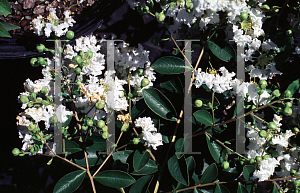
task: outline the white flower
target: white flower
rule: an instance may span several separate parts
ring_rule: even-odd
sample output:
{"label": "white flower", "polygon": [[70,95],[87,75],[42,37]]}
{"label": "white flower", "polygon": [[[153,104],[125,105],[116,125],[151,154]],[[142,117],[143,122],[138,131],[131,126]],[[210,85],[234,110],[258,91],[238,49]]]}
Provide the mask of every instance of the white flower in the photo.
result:
{"label": "white flower", "polygon": [[266,159],[263,159],[259,164],[259,170],[255,170],[252,177],[250,177],[250,179],[254,179],[259,178],[259,181],[263,181],[268,179],[274,173],[275,169],[278,165],[280,165],[279,161],[278,161],[274,158],[270,158]]}
{"label": "white flower", "polygon": [[58,122],[63,123],[69,118],[65,115],[72,115],[73,113],[73,112],[66,110],[66,107],[62,105],[60,105],[56,108],[55,113],[56,117],[57,115]]}

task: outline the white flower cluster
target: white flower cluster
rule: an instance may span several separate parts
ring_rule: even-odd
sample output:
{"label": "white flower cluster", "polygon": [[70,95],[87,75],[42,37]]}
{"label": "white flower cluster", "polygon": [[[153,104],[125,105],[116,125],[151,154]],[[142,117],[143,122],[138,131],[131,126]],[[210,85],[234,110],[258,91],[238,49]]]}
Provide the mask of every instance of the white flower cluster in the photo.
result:
{"label": "white flower cluster", "polygon": [[162,145],[163,145],[162,140],[162,135],[159,133],[157,133],[157,130],[154,125],[150,117],[146,117],[140,118],[140,117],[135,120],[135,126],[137,127],[141,127],[142,129],[143,134],[143,138],[146,142],[148,146],[148,147],[152,146],[154,150],[157,150],[157,146]]}
{"label": "white flower cluster", "polygon": [[48,37],[50,36],[51,32],[54,32],[57,37],[59,37],[63,35],[65,35],[68,30],[68,28],[73,26],[74,22],[75,24],[76,22],[70,15],[70,10],[66,10],[64,13],[64,21],[60,21],[60,20],[56,15],[56,8],[50,8],[49,10],[49,14],[47,18],[47,21],[45,21],[43,17],[40,15],[36,18],[32,20],[31,24],[34,30],[34,33],[38,35],[39,36],[44,35]]}

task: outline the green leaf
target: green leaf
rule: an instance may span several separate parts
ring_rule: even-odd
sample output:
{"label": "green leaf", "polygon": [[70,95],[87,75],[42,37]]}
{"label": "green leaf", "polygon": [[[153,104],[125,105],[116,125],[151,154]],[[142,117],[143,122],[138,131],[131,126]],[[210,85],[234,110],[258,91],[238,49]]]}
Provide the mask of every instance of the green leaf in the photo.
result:
{"label": "green leaf", "polygon": [[106,150],[106,140],[101,137],[101,136],[94,135],[92,136],[87,137],[87,141],[86,139],[87,146],[91,149],[95,150],[100,151]]}
{"label": "green leaf", "polygon": [[79,145],[75,142],[70,140],[65,140],[65,152],[70,152],[71,154],[79,151],[83,151],[82,150]]}
{"label": "green leaf", "polygon": [[274,182],[273,189],[272,193],[279,193],[279,191],[275,183]]}
{"label": "green leaf", "polygon": [[62,127],[65,127],[69,125],[72,119],[72,115],[65,115],[69,118],[63,123],[62,122]]}
{"label": "green leaf", "polygon": [[108,171],[100,172],[93,178],[102,184],[110,187],[117,188],[123,188],[135,183],[136,180],[133,177],[126,173],[122,171],[116,170],[106,170]]}
{"label": "green leaf", "polygon": [[213,124],[213,120],[211,115],[208,111],[204,110],[199,110],[197,111],[193,114],[196,119],[200,122],[208,126],[212,126]]}
{"label": "green leaf", "polygon": [[6,29],[8,31],[16,29],[19,29],[21,27],[14,25],[13,25],[9,23],[2,21],[0,21],[0,24],[1,22]]}
{"label": "green leaf", "polygon": [[146,175],[154,173],[154,172],[158,171],[158,167],[154,161],[150,159],[149,159],[148,163],[140,170],[138,171],[134,171],[130,174],[137,175]]}
{"label": "green leaf", "polygon": [[193,156],[188,156],[190,157],[186,158],[186,162],[188,169],[189,172],[194,170],[196,165],[195,161]]}
{"label": "green leaf", "polygon": [[130,189],[129,193],[142,193],[144,187],[147,182],[151,179],[153,175],[146,175],[148,176],[144,176],[140,178],[134,183]]}
{"label": "green leaf", "polygon": [[0,15],[6,15],[11,14],[11,9],[10,5],[7,0],[0,0]]}
{"label": "green leaf", "polygon": [[218,169],[216,164],[214,163],[210,165],[205,171],[201,178],[199,183],[202,184],[204,184],[212,182],[217,178],[218,174]]}
{"label": "green leaf", "polygon": [[217,184],[215,188],[215,189],[214,193],[230,193],[226,187],[222,185],[218,184]]}
{"label": "green leaf", "polygon": [[243,167],[243,174],[246,180],[249,181],[250,176],[252,175],[255,170],[255,167],[251,165],[247,165]]}
{"label": "green leaf", "polygon": [[142,169],[148,162],[150,158],[150,155],[148,151],[144,150],[142,153],[138,150],[136,150],[134,154],[133,161],[133,167],[135,171],[138,171]]}
{"label": "green leaf", "polygon": [[239,182],[238,183],[238,188],[237,193],[248,193],[247,189]]}
{"label": "green leaf", "polygon": [[10,35],[2,23],[0,23],[0,37],[12,37]]}
{"label": "green leaf", "polygon": [[144,100],[140,100],[138,101],[137,101],[135,105],[132,107],[131,114],[131,119],[133,120],[135,119],[146,110],[147,106],[148,105],[146,105]]}
{"label": "green leaf", "polygon": [[65,193],[74,192],[80,186],[83,181],[84,177],[85,179],[86,172],[82,170],[78,170],[70,173],[62,177],[56,184],[54,188],[54,193]]}
{"label": "green leaf", "polygon": [[123,151],[118,151],[113,153],[112,156],[115,161],[118,160],[119,160],[123,163],[126,163],[127,159],[129,156],[133,151],[131,150],[125,150]]}
{"label": "green leaf", "polygon": [[181,170],[180,164],[178,159],[177,159],[176,155],[173,155],[168,161],[168,168],[170,173],[174,179],[183,184],[186,186],[188,186],[189,183],[188,180],[189,175],[188,177],[186,162],[184,160],[185,166],[181,166],[184,168],[182,168],[183,172]]}
{"label": "green leaf", "polygon": [[177,140],[175,146],[176,153],[175,154],[177,158],[178,159],[180,159],[184,154],[182,153],[178,153],[181,152],[185,152],[184,149],[185,144],[187,146],[186,149],[189,147],[189,141],[188,141],[183,138],[181,138]]}
{"label": "green leaf", "polygon": [[175,116],[176,116],[176,111],[174,107],[168,98],[158,90],[155,88],[149,88],[147,89],[143,89],[143,93],[144,99],[148,107],[156,114],[167,120],[174,121],[176,121],[177,120]]}
{"label": "green leaf", "polygon": [[298,78],[298,79],[294,81],[290,84],[286,90],[289,90],[291,92],[292,96],[299,90],[300,86],[300,78]]}
{"label": "green leaf", "polygon": [[210,152],[215,161],[219,164],[221,163],[224,157],[224,155],[222,155],[222,150],[223,148],[218,144],[214,141],[212,141],[208,135],[206,135],[206,139],[208,146]]}
{"label": "green leaf", "polygon": [[[217,45],[216,43],[212,41],[207,41],[208,45],[213,54],[221,60],[226,62],[231,61],[229,60],[235,56],[235,54],[233,48],[228,44],[222,41],[218,41]],[[220,45],[222,46],[219,46]]]}
{"label": "green leaf", "polygon": [[183,94],[184,90],[183,92],[183,86],[178,76],[176,76],[171,79],[164,82],[160,83],[161,88],[163,88],[171,92],[172,93],[174,93]]}
{"label": "green leaf", "polygon": [[185,67],[184,62],[184,60],[174,56],[165,56],[156,60],[151,66],[153,69],[159,73],[164,74],[179,74],[184,73],[184,69],[190,67]]}
{"label": "green leaf", "polygon": [[[107,155],[105,154],[101,154],[99,153],[95,150],[91,149],[88,147],[86,148],[87,156],[89,164],[90,167],[101,164],[104,160]],[[83,167],[86,167],[86,163],[83,151],[79,152],[78,152],[72,155],[72,160],[77,164]]]}

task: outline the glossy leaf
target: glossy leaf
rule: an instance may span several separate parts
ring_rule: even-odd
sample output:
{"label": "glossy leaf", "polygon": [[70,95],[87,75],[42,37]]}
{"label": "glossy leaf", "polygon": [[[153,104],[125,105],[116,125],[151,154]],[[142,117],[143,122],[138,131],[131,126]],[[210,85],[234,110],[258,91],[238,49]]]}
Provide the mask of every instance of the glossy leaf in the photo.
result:
{"label": "glossy leaf", "polygon": [[189,67],[185,67],[184,62],[185,61],[177,57],[173,56],[165,56],[156,60],[151,66],[154,70],[162,74],[179,74],[184,73],[184,69]]}
{"label": "glossy leaf", "polygon": [[164,82],[160,83],[161,88],[163,88],[167,90],[172,93],[176,93],[181,94],[183,93],[183,86],[178,76],[177,76],[173,78]]}
{"label": "glossy leaf", "polygon": [[150,155],[148,151],[144,150],[142,153],[138,150],[136,150],[134,154],[133,161],[133,167],[135,171],[138,171],[142,169],[148,162],[150,158]]}
{"label": "glossy leaf", "polygon": [[[235,56],[234,50],[233,49],[229,44],[218,41],[218,43],[216,43],[212,41],[207,41],[208,45],[213,54],[221,60],[224,61],[228,62],[232,58]],[[222,48],[217,44],[223,43],[225,45],[223,46],[222,44]]]}
{"label": "glossy leaf", "polygon": [[249,181],[250,176],[252,175],[255,170],[255,167],[251,165],[247,165],[243,167],[243,174],[246,180]]}
{"label": "glossy leaf", "polygon": [[273,189],[272,193],[279,193],[278,187],[277,187],[275,183],[274,182]]}
{"label": "glossy leaf", "polygon": [[2,21],[0,21],[0,24],[1,22],[6,29],[8,31],[16,29],[19,29],[21,27],[14,25],[13,25],[9,23]]}
{"label": "glossy leaf", "polygon": [[118,151],[113,153],[112,156],[115,161],[118,160],[119,160],[123,163],[126,163],[127,159],[129,156],[133,151],[131,150],[125,150],[123,151]]}
{"label": "glossy leaf", "polygon": [[0,37],[12,37],[10,35],[2,23],[0,23]]}
{"label": "glossy leaf", "polygon": [[72,154],[73,153],[80,151],[82,151],[82,150],[79,145],[75,142],[71,140],[65,140],[65,152],[68,152]]}
{"label": "glossy leaf", "polygon": [[205,171],[201,178],[199,183],[202,184],[204,184],[212,182],[217,178],[218,174],[218,169],[216,164],[214,163],[210,165]]}
{"label": "glossy leaf", "polygon": [[[175,155],[173,155],[168,161],[168,168],[170,173],[174,179],[183,184],[186,186],[188,186],[189,183],[188,180],[187,166],[185,165],[185,168],[182,168],[182,171],[180,167],[179,161]],[[184,162],[185,163],[186,165],[186,162]]]}
{"label": "glossy leaf", "polygon": [[94,178],[96,180],[102,184],[110,187],[117,188],[123,188],[135,183],[135,179],[133,177],[126,173],[122,171],[116,170],[107,170],[109,171],[104,171],[97,174]]}
{"label": "glossy leaf", "polygon": [[132,107],[131,114],[131,118],[132,120],[136,119],[139,115],[143,113],[147,107],[147,105],[146,105],[144,100],[141,100],[137,101],[135,105]]}
{"label": "glossy leaf", "polygon": [[[184,148],[186,148],[186,150],[189,146],[189,141],[188,141],[183,138],[179,138],[176,142],[175,147],[176,152],[175,154],[178,160],[179,159],[185,154],[183,153],[178,153],[180,152],[184,152]],[[186,147],[183,146],[188,146]]]}
{"label": "glossy leaf", "polygon": [[54,188],[54,193],[67,193],[74,192],[80,186],[83,181],[84,177],[85,179],[86,172],[82,170],[78,170],[73,172],[72,172],[66,175],[59,180],[56,184]]}
{"label": "glossy leaf", "polygon": [[143,92],[144,99],[148,107],[156,114],[167,120],[174,121],[176,121],[177,120],[175,116],[176,116],[176,111],[174,107],[167,97],[158,90],[154,88],[148,88],[150,89],[145,89],[141,92]]}
{"label": "glossy leaf", "polygon": [[144,176],[140,178],[134,183],[130,189],[129,193],[142,193],[144,187],[149,181],[152,177],[154,175],[146,175],[148,176]]}
{"label": "glossy leaf", "polygon": [[300,83],[300,78],[298,78],[298,79],[294,81],[290,84],[286,90],[289,90],[291,92],[292,96],[298,91],[299,93]]}
{"label": "glossy leaf", "polygon": [[238,188],[237,193],[248,193],[247,189],[243,186],[244,185],[239,182],[238,184]]}
{"label": "glossy leaf", "polygon": [[[226,155],[222,154],[222,150],[223,148],[216,142],[212,140],[211,139],[208,135],[206,135],[206,139],[209,150],[212,156],[217,163],[220,164],[224,158],[224,157]],[[223,157],[223,158],[220,157],[224,156]]]}
{"label": "glossy leaf", "polygon": [[204,110],[199,110],[197,111],[193,114],[197,121],[198,121],[208,126],[212,126],[213,124],[213,120],[211,115],[208,111]]}
{"label": "glossy leaf", "polygon": [[226,187],[222,185],[218,184],[217,184],[215,188],[215,189],[214,193],[230,193]]}
{"label": "glossy leaf", "polygon": [[[89,164],[90,167],[101,164],[104,160],[107,155],[105,154],[101,154],[95,150],[91,149],[88,147],[86,148],[87,156]],[[72,155],[72,160],[77,164],[83,167],[86,167],[86,163],[83,151],[79,152],[78,152]]]}
{"label": "glossy leaf", "polygon": [[11,9],[10,5],[7,0],[0,0],[0,15],[6,15],[11,14]]}
{"label": "glossy leaf", "polygon": [[137,171],[134,171],[130,174],[137,175],[146,175],[154,173],[157,171],[158,171],[158,166],[156,164],[153,160],[149,159],[148,163],[140,170],[136,172]]}
{"label": "glossy leaf", "polygon": [[106,150],[106,140],[101,137],[102,136],[93,135],[88,137],[87,138],[86,143],[90,145],[89,147],[88,145],[89,148],[94,150],[101,151]]}

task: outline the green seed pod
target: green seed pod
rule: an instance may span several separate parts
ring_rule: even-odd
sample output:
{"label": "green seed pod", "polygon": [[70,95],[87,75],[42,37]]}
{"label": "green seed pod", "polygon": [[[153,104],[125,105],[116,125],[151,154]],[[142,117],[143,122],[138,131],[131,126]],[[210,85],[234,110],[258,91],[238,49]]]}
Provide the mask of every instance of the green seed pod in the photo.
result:
{"label": "green seed pod", "polygon": [[271,152],[272,157],[278,157],[279,155],[279,153],[275,150]]}
{"label": "green seed pod", "polygon": [[85,56],[90,59],[93,57],[93,52],[89,50],[90,51],[85,52]]}
{"label": "green seed pod", "polygon": [[259,136],[265,138],[267,137],[267,132],[265,130],[261,130],[259,133]]}
{"label": "green seed pod", "polygon": [[41,65],[42,65],[45,59],[42,57],[38,57],[38,58],[37,62]]}
{"label": "green seed pod", "polygon": [[262,161],[262,157],[260,156],[256,156],[256,158],[255,158],[257,162],[261,162]]}
{"label": "green seed pod", "polygon": [[14,148],[12,151],[12,153],[14,156],[18,156],[20,154],[20,150],[18,148]]}
{"label": "green seed pod", "polygon": [[102,135],[103,138],[106,139],[108,138],[108,132],[103,132]]}
{"label": "green seed pod", "polygon": [[253,158],[252,157],[249,161],[250,164],[255,164],[256,162],[257,161]]}
{"label": "green seed pod", "polygon": [[150,82],[149,81],[147,78],[143,78],[141,82],[141,86],[144,87],[148,85],[149,85]]}
{"label": "green seed pod", "polygon": [[20,98],[20,100],[22,103],[26,103],[30,101],[29,100],[27,96],[26,95],[22,95]]}
{"label": "green seed pod", "polygon": [[81,68],[85,66],[86,66],[86,62],[81,62],[79,65]]}
{"label": "green seed pod", "polygon": [[125,122],[122,126],[121,130],[122,132],[126,132],[127,131],[129,127],[129,123]]}
{"label": "green seed pod", "polygon": [[292,103],[290,102],[286,102],[285,107],[285,108],[289,107],[288,108],[292,107]]}
{"label": "green seed pod", "polygon": [[86,122],[88,126],[93,126],[93,120],[89,119],[90,120],[86,120],[88,121]]}
{"label": "green seed pod", "polygon": [[81,72],[81,69],[78,67],[77,66],[74,70],[74,71],[78,76]]}
{"label": "green seed pod", "polygon": [[45,46],[42,44],[41,44],[36,47],[37,51],[41,53],[42,52],[45,50]]}
{"label": "green seed pod", "polygon": [[196,107],[200,108],[203,104],[202,100],[198,99],[195,101],[195,103]]}
{"label": "green seed pod", "polygon": [[274,122],[269,122],[268,127],[269,129],[274,130],[277,128],[277,124]]}
{"label": "green seed pod", "polygon": [[42,87],[42,90],[41,88],[40,93],[47,94],[48,91],[46,87]]}
{"label": "green seed pod", "polygon": [[292,94],[290,90],[286,90],[284,93],[284,97],[287,98],[291,98],[292,96]]}
{"label": "green seed pod", "polygon": [[248,13],[246,12],[241,12],[240,18],[241,16],[242,20],[244,20],[248,19]]}
{"label": "green seed pod", "polygon": [[221,166],[223,169],[228,169],[229,167],[229,162],[225,161],[224,161]]}
{"label": "green seed pod", "polygon": [[283,112],[285,114],[283,115],[290,116],[292,113],[292,109],[290,108],[285,108]]}
{"label": "green seed pod", "polygon": [[82,61],[82,57],[78,55],[74,57],[73,61],[78,64],[80,64]]}
{"label": "green seed pod", "polygon": [[265,155],[264,155],[262,159],[267,159],[271,157],[267,154]]}
{"label": "green seed pod", "polygon": [[266,89],[266,88],[268,84],[266,80],[260,80],[259,83],[261,89]]}
{"label": "green seed pod", "polygon": [[294,127],[293,131],[294,133],[298,133],[299,131],[300,130],[296,127]]}
{"label": "green seed pod", "polygon": [[101,100],[97,102],[96,105],[95,105],[97,109],[103,109],[105,106],[105,101],[103,100]]}
{"label": "green seed pod", "polygon": [[97,123],[97,125],[99,128],[103,128],[105,125],[105,121],[101,120],[100,119]]}
{"label": "green seed pod", "polygon": [[277,89],[273,91],[272,94],[273,96],[278,97],[281,95],[279,90]]}
{"label": "green seed pod", "polygon": [[68,38],[69,40],[74,38],[74,32],[70,30],[68,31],[67,31],[66,36],[67,40]]}

